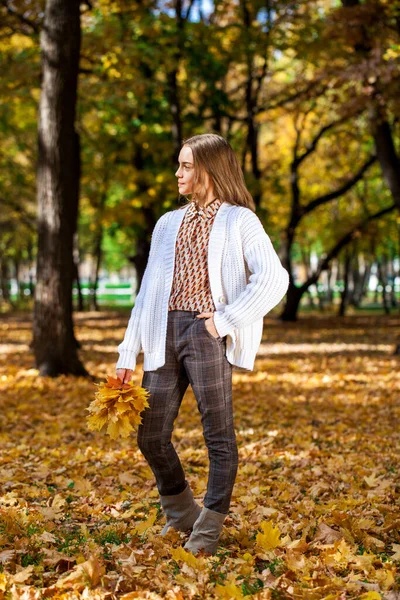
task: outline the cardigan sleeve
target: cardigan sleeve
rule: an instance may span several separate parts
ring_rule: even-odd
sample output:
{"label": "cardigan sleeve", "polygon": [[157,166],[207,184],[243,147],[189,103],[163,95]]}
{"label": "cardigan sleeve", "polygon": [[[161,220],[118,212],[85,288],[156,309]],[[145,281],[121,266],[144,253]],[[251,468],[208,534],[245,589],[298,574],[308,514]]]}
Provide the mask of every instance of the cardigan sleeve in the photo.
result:
{"label": "cardigan sleeve", "polygon": [[214,314],[214,324],[219,336],[223,337],[235,328],[243,328],[263,317],[279,303],[286,293],[289,285],[289,275],[287,271],[282,265],[268,235],[265,231],[259,219],[255,213],[246,211],[246,218],[243,218],[240,227],[243,251],[244,257],[250,271],[249,282],[246,287],[232,303],[226,305],[224,311],[217,310]]}
{"label": "cardigan sleeve", "polygon": [[158,219],[152,234],[148,261],[143,275],[139,291],[136,297],[135,301],[125,333],[123,341],[118,346],[119,358],[116,365],[116,369],[124,368],[134,370],[136,366],[136,360],[141,348],[140,323],[141,313],[146,290],[146,286],[150,272],[162,240],[167,224],[167,215],[170,213],[166,213]]}

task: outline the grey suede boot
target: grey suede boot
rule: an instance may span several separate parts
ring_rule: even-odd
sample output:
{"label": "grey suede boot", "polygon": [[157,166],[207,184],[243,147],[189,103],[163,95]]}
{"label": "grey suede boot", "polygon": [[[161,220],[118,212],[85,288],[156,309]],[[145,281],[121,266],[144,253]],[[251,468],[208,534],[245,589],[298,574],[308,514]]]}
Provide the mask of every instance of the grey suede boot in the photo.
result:
{"label": "grey suede boot", "polygon": [[186,487],[181,493],[174,495],[160,495],[160,499],[162,507],[166,515],[167,521],[160,535],[164,536],[170,527],[183,532],[192,528],[194,523],[200,514],[201,512],[201,506],[194,500],[192,491],[188,483]]}
{"label": "grey suede boot", "polygon": [[193,529],[189,539],[184,546],[185,549],[195,554],[202,549],[212,554],[216,552],[224,521],[227,515],[222,513],[219,513],[203,506],[201,513],[193,526]]}

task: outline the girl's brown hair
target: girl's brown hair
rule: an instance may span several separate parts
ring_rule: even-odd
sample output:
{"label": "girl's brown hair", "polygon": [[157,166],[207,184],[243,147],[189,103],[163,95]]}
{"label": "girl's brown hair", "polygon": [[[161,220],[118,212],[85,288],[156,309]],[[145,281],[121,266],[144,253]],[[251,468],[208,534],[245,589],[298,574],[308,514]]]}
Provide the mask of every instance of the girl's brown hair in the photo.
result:
{"label": "girl's brown hair", "polygon": [[191,201],[197,199],[203,202],[206,198],[206,189],[204,173],[207,172],[214,187],[215,197],[232,204],[246,207],[255,212],[255,203],[246,186],[243,173],[235,153],[227,140],[220,135],[208,133],[193,136],[183,141],[183,145],[189,146],[192,150],[194,163],[194,188],[198,187],[198,192],[191,194]]}

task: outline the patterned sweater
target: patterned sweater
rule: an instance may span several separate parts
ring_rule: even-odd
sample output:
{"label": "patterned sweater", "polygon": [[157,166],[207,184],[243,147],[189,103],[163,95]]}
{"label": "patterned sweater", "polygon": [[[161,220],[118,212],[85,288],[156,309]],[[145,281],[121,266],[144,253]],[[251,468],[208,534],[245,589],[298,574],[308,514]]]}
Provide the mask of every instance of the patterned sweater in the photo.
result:
{"label": "patterned sweater", "polygon": [[[231,364],[253,371],[255,358],[260,345],[263,331],[263,318],[285,295],[289,282],[288,272],[284,269],[274,248],[257,215],[248,208],[230,204],[224,200],[218,210],[209,235],[207,264],[210,288],[215,308],[213,320],[219,337],[227,336],[226,347],[226,358]],[[178,232],[190,204],[181,208],[167,212],[157,221],[152,237],[149,258],[123,340],[118,346],[119,358],[115,367],[135,370],[137,354],[142,350],[144,354],[143,371],[155,370],[165,363],[165,349],[169,301],[172,289]]]}

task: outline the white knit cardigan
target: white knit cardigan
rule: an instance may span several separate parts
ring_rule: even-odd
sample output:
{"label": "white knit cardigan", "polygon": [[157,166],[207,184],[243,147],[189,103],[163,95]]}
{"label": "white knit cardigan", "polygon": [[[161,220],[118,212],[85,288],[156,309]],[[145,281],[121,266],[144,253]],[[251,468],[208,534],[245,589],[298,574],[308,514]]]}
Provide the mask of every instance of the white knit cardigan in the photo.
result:
{"label": "white knit cardigan", "polygon": [[[224,201],[217,212],[210,233],[208,249],[208,272],[212,297],[215,305],[214,324],[220,337],[227,335],[226,358],[233,365],[253,371],[255,358],[260,345],[263,329],[263,318],[285,295],[289,282],[288,272],[284,269],[274,248],[257,215],[248,208],[234,205]],[[115,368],[135,369],[137,356],[142,349],[144,354],[143,371],[154,370],[165,364],[165,348],[169,301],[174,271],[176,240],[179,228],[188,206],[167,212],[158,220],[153,231],[148,261],[122,343],[118,345],[119,358]]]}

